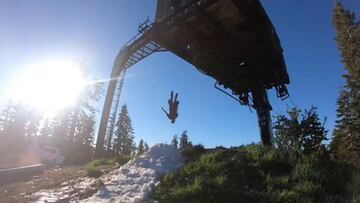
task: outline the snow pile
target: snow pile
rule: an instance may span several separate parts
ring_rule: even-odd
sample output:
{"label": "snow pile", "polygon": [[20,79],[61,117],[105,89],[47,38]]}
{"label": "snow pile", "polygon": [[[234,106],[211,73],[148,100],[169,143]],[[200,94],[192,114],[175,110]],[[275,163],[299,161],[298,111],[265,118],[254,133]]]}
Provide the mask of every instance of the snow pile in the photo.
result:
{"label": "snow pile", "polygon": [[34,202],[38,203],[42,203],[47,202],[45,203],[66,202],[76,202],[80,199],[79,198],[84,196],[86,197],[90,196],[88,194],[92,194],[96,192],[98,188],[98,185],[101,184],[100,180],[97,180],[93,178],[89,178],[85,177],[83,178],[79,178],[72,181],[67,181],[63,183],[60,185],[61,187],[57,189],[47,189],[41,190],[31,195],[34,199],[38,199]]}
{"label": "snow pile", "polygon": [[101,188],[98,192],[91,197],[82,201],[83,202],[119,202],[123,203],[130,202],[153,202],[151,195],[154,188],[159,182],[158,178],[162,175],[178,170],[183,164],[180,152],[171,145],[159,144],[151,148],[145,155],[133,160],[107,175],[102,177],[105,186]]}

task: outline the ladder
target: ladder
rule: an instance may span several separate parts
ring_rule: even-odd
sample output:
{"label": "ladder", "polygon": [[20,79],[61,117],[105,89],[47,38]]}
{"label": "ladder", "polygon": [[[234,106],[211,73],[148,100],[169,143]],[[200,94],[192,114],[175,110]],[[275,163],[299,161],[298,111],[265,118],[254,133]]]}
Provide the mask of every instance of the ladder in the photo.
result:
{"label": "ladder", "polygon": [[104,146],[107,151],[109,151],[111,148],[111,144],[113,139],[114,129],[116,121],[117,113],[119,105],[120,98],[125,77],[126,71],[126,69],[123,69],[120,74],[120,75],[116,80],[116,86],[112,102],[111,104],[110,115],[108,119],[106,131],[105,135],[106,143],[105,141],[106,146]]}
{"label": "ladder", "polygon": [[148,56],[155,52],[164,51],[166,50],[160,45],[152,41],[150,41],[141,47],[140,47],[130,54],[130,55],[126,63],[124,68],[126,69],[142,60],[143,59]]}

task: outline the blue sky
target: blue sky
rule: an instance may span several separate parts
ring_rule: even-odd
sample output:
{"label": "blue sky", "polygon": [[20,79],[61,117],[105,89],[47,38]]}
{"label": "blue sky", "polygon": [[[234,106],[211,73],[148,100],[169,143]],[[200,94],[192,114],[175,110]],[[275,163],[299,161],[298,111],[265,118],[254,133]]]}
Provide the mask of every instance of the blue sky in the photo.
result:
{"label": "blue sky", "polygon": [[[115,0],[111,1],[79,0],[1,0],[0,15],[0,103],[8,101],[6,93],[10,82],[30,64],[35,64],[50,58],[71,61],[86,61],[93,69],[92,75],[100,79],[104,79],[109,77],[114,59],[121,46],[136,33],[138,24],[147,18],[154,19],[156,0]],[[191,65],[170,53],[157,53],[132,67],[128,72],[123,91],[121,103],[127,103],[137,139],[143,138],[151,144],[162,142],[170,142],[172,136],[187,130],[193,143],[201,143],[210,147],[219,145],[228,146],[244,144],[259,141],[259,135],[256,114],[250,112],[248,108],[240,105],[222,93],[213,88],[214,80],[201,74]],[[282,44],[291,81],[289,88],[294,104],[302,108],[308,108],[313,105],[318,107],[320,116],[327,117],[327,128],[331,131],[334,125],[336,102],[339,88],[343,83],[341,76],[343,69],[334,40],[334,32],[331,22],[331,14],[334,0],[286,0],[261,0],[276,28]],[[166,107],[170,90],[179,91],[180,105],[180,115],[175,125],[170,123],[160,109],[162,105]],[[270,90],[270,99],[274,109],[273,114],[286,112],[287,107],[293,107],[291,100],[281,101],[274,96],[275,92]],[[343,0],[344,6],[360,15],[360,0]],[[101,111],[102,100],[98,106]]]}

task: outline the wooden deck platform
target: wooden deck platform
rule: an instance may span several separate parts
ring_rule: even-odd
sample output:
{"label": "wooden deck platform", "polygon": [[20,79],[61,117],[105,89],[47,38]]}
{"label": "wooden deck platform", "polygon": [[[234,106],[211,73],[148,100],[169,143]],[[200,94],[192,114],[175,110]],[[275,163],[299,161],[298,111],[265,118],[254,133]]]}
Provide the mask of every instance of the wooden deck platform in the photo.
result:
{"label": "wooden deck platform", "polygon": [[170,51],[178,55],[199,69],[206,74],[214,78],[237,93],[248,92],[259,85],[269,89],[278,85],[289,83],[289,78],[284,61],[280,42],[273,26],[262,6],[258,0],[194,0],[192,1],[186,1],[178,11],[174,11],[164,8],[158,7],[157,19],[152,29],[157,30],[156,35],[152,36],[153,40]]}

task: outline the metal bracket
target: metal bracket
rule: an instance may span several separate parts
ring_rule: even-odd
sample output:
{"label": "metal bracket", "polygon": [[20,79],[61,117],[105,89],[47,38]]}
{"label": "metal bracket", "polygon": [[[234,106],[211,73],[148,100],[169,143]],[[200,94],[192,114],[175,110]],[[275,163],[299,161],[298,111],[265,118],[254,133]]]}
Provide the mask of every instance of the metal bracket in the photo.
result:
{"label": "metal bracket", "polygon": [[281,100],[285,100],[286,99],[290,97],[288,96],[290,96],[287,88],[285,84],[281,84],[276,86],[275,87],[277,95],[277,97],[281,99]]}
{"label": "metal bracket", "polygon": [[253,101],[252,97],[248,94],[250,93],[243,93],[239,95],[239,99],[237,98],[233,95],[220,88],[219,87],[219,81],[217,81],[214,83],[214,87],[218,90],[222,92],[227,95],[233,99],[237,101],[242,105],[248,106],[251,112],[253,112],[252,109],[253,107],[254,109]]}

